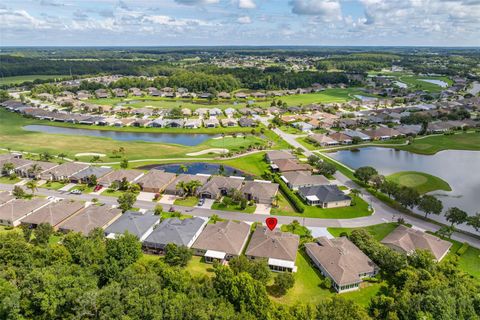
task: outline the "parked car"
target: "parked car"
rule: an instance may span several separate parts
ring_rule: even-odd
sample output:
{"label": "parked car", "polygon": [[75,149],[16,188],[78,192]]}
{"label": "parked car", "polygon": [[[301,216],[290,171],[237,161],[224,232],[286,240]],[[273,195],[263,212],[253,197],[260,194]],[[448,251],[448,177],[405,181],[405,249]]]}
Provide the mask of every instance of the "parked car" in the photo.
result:
{"label": "parked car", "polygon": [[94,192],[97,192],[103,188],[101,185],[98,185],[94,188]]}
{"label": "parked car", "polygon": [[198,203],[197,206],[203,206],[205,202],[205,199],[203,198],[201,198]]}
{"label": "parked car", "polygon": [[75,189],[76,190],[72,190],[70,193],[75,195],[79,195],[83,193],[82,192],[81,190]]}

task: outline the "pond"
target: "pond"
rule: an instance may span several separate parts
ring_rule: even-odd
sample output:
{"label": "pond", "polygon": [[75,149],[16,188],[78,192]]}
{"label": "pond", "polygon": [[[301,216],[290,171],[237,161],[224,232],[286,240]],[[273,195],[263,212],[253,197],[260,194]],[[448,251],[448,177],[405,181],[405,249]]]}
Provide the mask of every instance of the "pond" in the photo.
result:
{"label": "pond", "polygon": [[432,79],[420,79],[420,81],[422,81],[437,85],[443,88],[444,88],[448,87],[448,83],[444,81],[440,80]]}
{"label": "pond", "polygon": [[418,171],[428,173],[441,178],[448,182],[452,189],[452,192],[440,191],[435,191],[432,193],[441,199],[445,208],[456,206],[464,210],[472,215],[480,211],[480,201],[478,198],[480,195],[480,152],[476,151],[452,150],[448,150],[442,151],[434,155],[422,155],[386,148],[372,148],[361,148],[357,151],[344,150],[329,154],[333,158],[341,162],[354,169],[364,166],[371,166],[377,169],[381,174],[386,175],[401,171]]}
{"label": "pond", "polygon": [[[230,166],[223,165],[223,172],[221,169],[221,164],[198,162],[188,163],[164,164],[154,164],[141,167],[138,169],[145,170],[150,170],[152,169],[163,170],[167,172],[174,173],[202,174],[218,175],[221,174],[227,176],[238,176],[251,177],[250,175],[246,174],[242,171]],[[186,171],[183,170],[182,165],[186,167]]]}
{"label": "pond", "polygon": [[195,146],[200,144],[207,140],[220,136],[221,135],[185,133],[158,133],[154,132],[150,133],[140,132],[129,132],[109,130],[82,129],[76,128],[58,127],[45,125],[30,125],[23,127],[24,130],[54,134],[60,134],[80,136],[86,136],[108,138],[120,141],[137,141],[163,143],[184,145],[187,146]]}

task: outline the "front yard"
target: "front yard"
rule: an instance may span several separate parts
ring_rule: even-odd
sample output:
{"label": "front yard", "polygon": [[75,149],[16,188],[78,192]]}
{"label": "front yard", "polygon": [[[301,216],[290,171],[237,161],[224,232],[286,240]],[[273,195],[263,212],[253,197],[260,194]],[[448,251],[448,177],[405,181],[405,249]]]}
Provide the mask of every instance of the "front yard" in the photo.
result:
{"label": "front yard", "polygon": [[190,196],[190,197],[183,198],[179,198],[174,201],[174,205],[192,207],[196,206],[199,200],[198,198],[194,196]]}
{"label": "front yard", "polygon": [[[256,206],[257,205],[251,205],[247,204],[246,208],[242,210],[240,202],[232,202],[227,200],[226,202],[224,201],[215,201],[212,206],[211,209],[215,210],[230,211],[246,213],[251,213],[255,212]],[[226,198],[228,197],[223,197]]]}

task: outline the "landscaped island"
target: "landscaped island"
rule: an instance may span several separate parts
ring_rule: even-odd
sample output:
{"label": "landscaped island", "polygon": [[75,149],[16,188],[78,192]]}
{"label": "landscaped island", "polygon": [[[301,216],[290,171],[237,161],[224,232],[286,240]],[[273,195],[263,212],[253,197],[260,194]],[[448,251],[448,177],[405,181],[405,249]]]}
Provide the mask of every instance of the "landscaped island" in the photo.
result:
{"label": "landscaped island", "polygon": [[387,180],[392,181],[400,185],[410,187],[415,189],[421,194],[427,193],[433,191],[440,190],[447,191],[451,191],[451,188],[448,183],[440,178],[436,177],[432,175],[421,172],[411,171],[403,171],[387,176]]}

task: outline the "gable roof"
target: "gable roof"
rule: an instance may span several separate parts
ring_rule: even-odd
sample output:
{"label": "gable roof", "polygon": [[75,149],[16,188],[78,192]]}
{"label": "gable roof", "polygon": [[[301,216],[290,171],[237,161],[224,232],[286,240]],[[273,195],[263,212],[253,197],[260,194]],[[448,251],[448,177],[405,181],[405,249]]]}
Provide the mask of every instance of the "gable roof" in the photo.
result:
{"label": "gable roof", "polygon": [[124,179],[125,177],[128,182],[132,182],[134,181],[143,175],[143,172],[139,170],[134,170],[122,169],[124,170],[119,170],[113,171],[99,179],[99,183],[111,184],[115,181],[120,181]]}
{"label": "gable roof", "polygon": [[68,162],[61,164],[51,169],[44,173],[44,175],[51,175],[55,177],[68,177],[85,169],[88,168],[88,165],[69,162]]}
{"label": "gable roof", "polygon": [[271,231],[263,226],[258,226],[254,232],[251,238],[245,254],[249,256],[261,257],[278,259],[290,261],[295,261],[297,253],[300,237],[294,234],[275,230]]}
{"label": "gable roof", "polygon": [[0,192],[0,206],[10,201],[15,199],[15,197],[9,193],[7,192]]}
{"label": "gable roof", "polygon": [[349,240],[345,237],[330,239],[323,237],[319,237],[314,243],[305,243],[305,248],[310,257],[318,262],[339,286],[349,284],[361,282],[360,274],[371,273],[377,268],[373,261]]}
{"label": "gable roof", "polygon": [[84,208],[85,204],[82,202],[70,200],[60,200],[60,201],[51,203],[26,217],[27,218],[22,219],[22,223],[33,224],[49,223],[52,227],[57,225],[72,215]]}
{"label": "gable roof", "polygon": [[279,186],[278,184],[274,183],[267,182],[251,181],[245,181],[243,187],[242,185],[241,191],[244,193],[251,194],[259,197],[266,198],[272,198],[277,193]]}
{"label": "gable roof", "polygon": [[312,167],[311,166],[307,164],[299,163],[295,160],[291,159],[277,159],[279,160],[274,160],[273,163],[277,166],[279,171],[281,172],[292,171],[311,171]]}
{"label": "gable roof", "polygon": [[142,213],[137,211],[128,211],[123,214],[109,226],[105,230],[105,234],[124,234],[126,231],[140,238],[154,225],[160,220],[160,217],[153,214],[153,211],[147,211],[146,213]]}
{"label": "gable roof", "polygon": [[218,222],[215,224],[211,224],[207,225],[192,247],[198,249],[219,251],[234,255],[240,255],[250,232],[250,226],[244,222],[238,222],[229,220],[229,221]]}
{"label": "gable roof", "polygon": [[207,220],[197,217],[182,220],[177,218],[171,218],[163,220],[145,240],[143,245],[150,247],[163,247],[170,243],[176,244],[178,246],[187,246],[192,240],[199,230],[206,224]]}
{"label": "gable roof", "polygon": [[269,151],[266,153],[266,157],[267,157],[269,161],[273,161],[283,159],[296,159],[296,157],[291,153],[287,151],[273,150],[274,151]]}
{"label": "gable roof", "polygon": [[201,175],[183,174],[179,174],[173,181],[169,183],[165,190],[166,191],[172,192],[176,192],[177,190],[177,185],[181,182],[186,182],[195,181],[193,180],[199,181],[202,185],[206,183],[209,177],[207,176]]}
{"label": "gable roof", "polygon": [[239,179],[235,178],[220,176],[214,176],[199,189],[199,193],[208,193],[216,195],[223,189],[229,190],[232,189],[239,189],[242,185],[244,179]]}
{"label": "gable roof", "polygon": [[453,244],[435,236],[413,228],[409,228],[401,224],[381,241],[383,244],[392,245],[407,253],[411,253],[416,249],[422,249],[430,251],[438,262],[445,254]]}
{"label": "gable roof", "polygon": [[100,178],[114,171],[110,168],[92,166],[88,167],[83,170],[72,175],[72,178],[81,179],[83,179],[91,176],[92,175],[97,176],[95,177]]}

